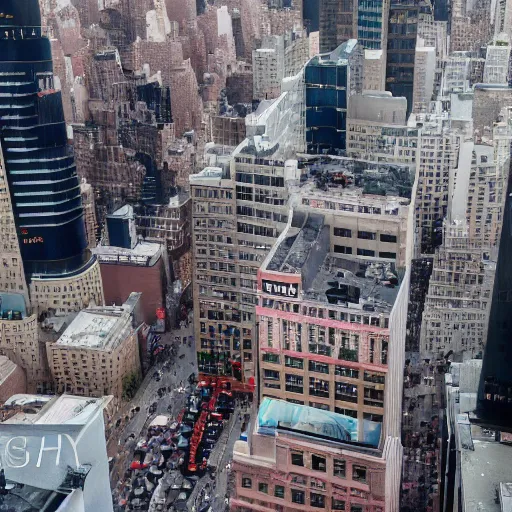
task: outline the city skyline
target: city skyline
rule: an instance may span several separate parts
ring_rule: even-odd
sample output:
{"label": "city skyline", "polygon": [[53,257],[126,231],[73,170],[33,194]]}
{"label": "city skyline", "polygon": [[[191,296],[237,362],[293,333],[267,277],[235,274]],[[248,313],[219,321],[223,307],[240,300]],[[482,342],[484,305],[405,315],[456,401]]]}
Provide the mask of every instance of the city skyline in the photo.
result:
{"label": "city skyline", "polygon": [[[512,146],[512,5],[510,1],[352,0],[2,0],[0,11],[0,439],[7,468],[0,476],[0,505],[22,512],[72,510],[237,512],[343,510],[347,512],[508,512],[511,486],[512,385],[508,341],[511,150]],[[56,472],[38,480],[36,471],[56,456]]]}

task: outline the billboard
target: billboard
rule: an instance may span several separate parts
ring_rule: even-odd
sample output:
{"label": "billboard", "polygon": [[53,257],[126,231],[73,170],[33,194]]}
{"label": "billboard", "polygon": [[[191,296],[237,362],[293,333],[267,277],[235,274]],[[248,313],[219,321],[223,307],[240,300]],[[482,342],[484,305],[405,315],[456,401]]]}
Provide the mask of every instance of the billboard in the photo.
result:
{"label": "billboard", "polygon": [[[112,501],[110,492],[108,460],[106,449],[102,409],[94,403],[88,405],[79,405],[75,408],[83,407],[82,411],[64,423],[40,424],[0,423],[0,466],[5,472],[6,480],[46,490],[70,493],[75,489],[84,491],[75,494],[74,498],[69,498],[70,503],[83,501],[85,509],[112,512]],[[62,409],[66,407],[66,402],[61,402]]]}
{"label": "billboard", "polygon": [[374,447],[378,447],[381,435],[382,423],[363,419],[363,439],[359,437],[358,419],[329,411],[268,398],[264,398],[258,412],[258,433],[265,435],[274,435],[277,427],[284,427],[310,434],[324,436],[342,442],[354,442],[363,443]]}

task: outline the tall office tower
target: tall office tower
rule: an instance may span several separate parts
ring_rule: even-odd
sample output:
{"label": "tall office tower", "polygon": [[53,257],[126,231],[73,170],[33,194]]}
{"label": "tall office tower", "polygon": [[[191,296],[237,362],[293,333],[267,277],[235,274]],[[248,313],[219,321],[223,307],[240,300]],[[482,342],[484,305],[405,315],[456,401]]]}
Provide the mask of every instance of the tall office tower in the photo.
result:
{"label": "tall office tower", "polygon": [[444,59],[444,70],[441,83],[441,94],[446,97],[453,93],[461,93],[469,91],[470,89],[471,59],[469,55],[464,52],[454,52]]}
{"label": "tall office tower", "polygon": [[482,46],[486,45],[492,40],[495,33],[494,26],[497,20],[493,20],[494,16],[492,9],[496,2],[489,0],[479,0],[475,2],[464,0],[455,0],[451,3],[450,22],[450,47],[451,51],[469,51],[478,52]]}
{"label": "tall office tower", "polygon": [[352,96],[349,104],[347,124],[347,143],[346,150],[347,156],[363,160],[407,164],[415,175],[418,158],[419,138],[419,129],[415,127],[409,127],[406,123],[406,98],[393,98],[389,92],[364,92]]}
{"label": "tall office tower", "polygon": [[[269,510],[285,510],[299,504],[306,510],[398,510],[399,478],[401,464],[400,413],[408,291],[408,272],[403,273],[406,264],[409,206],[414,174],[405,166],[347,159],[333,159],[321,164],[312,164],[310,175],[303,175],[300,183],[290,187],[293,208],[291,220],[258,271],[258,305],[256,309],[258,333],[260,409],[248,441],[235,444],[234,466],[237,476],[236,510],[258,510],[252,502]],[[381,187],[378,196],[374,187]]]}
{"label": "tall office tower", "polygon": [[436,68],[436,49],[432,46],[425,46],[423,44],[416,46],[415,57],[415,66],[413,90],[413,100],[412,111],[417,112],[426,112],[428,109],[433,97]]}
{"label": "tall office tower", "polygon": [[393,0],[390,7],[387,40],[386,85],[386,89],[392,92],[393,96],[404,96],[407,100],[407,110],[408,114],[412,111],[413,103],[414,76],[415,56],[420,15],[425,14],[431,14],[432,10],[430,0]]}
{"label": "tall office tower", "polygon": [[501,226],[510,165],[508,152],[512,138],[511,133],[500,133],[499,128],[494,128],[492,145],[485,145],[463,142],[461,147],[458,167],[448,215],[444,223],[443,243],[434,257],[433,270],[425,305],[421,335],[421,348],[423,353],[433,355],[451,351],[463,357],[481,357],[485,349],[492,292],[496,267],[496,252],[501,234]]}
{"label": "tall office tower", "polygon": [[322,153],[335,154],[346,149],[346,128],[347,106],[350,102],[350,95],[362,92],[363,76],[363,65],[364,53],[362,48],[355,39],[350,39],[328,54],[316,56],[307,63],[305,70],[306,98],[306,140],[308,153]]}
{"label": "tall office tower", "polygon": [[387,44],[387,36],[389,8],[389,0],[364,0],[357,3],[357,37],[358,41],[365,49],[376,50],[386,50]]}
{"label": "tall office tower", "polygon": [[[1,143],[8,186],[21,257],[26,277],[29,282],[31,305],[40,312],[51,308],[59,312],[76,310],[93,300],[100,304],[103,299],[98,264],[87,249],[87,243],[80,187],[72,154],[68,145],[60,91],[54,89],[50,40],[42,34],[38,0],[7,0],[2,7],[4,15],[0,20],[0,86],[3,96],[0,108]],[[21,292],[21,282],[15,292]]]}
{"label": "tall office tower", "polygon": [[304,26],[306,27],[308,34],[312,32],[317,32],[319,29],[319,16],[320,0],[303,0],[303,14]]}
{"label": "tall office tower", "polygon": [[253,51],[252,63],[253,67],[253,99],[258,100],[269,100],[277,98],[281,93],[281,82],[284,76],[284,37],[279,35],[264,37],[262,41],[262,47]]}
{"label": "tall office tower", "polygon": [[[478,408],[481,416],[495,425],[509,425],[512,420],[512,386],[510,374],[511,354],[511,347],[508,342],[512,297],[510,255],[512,248],[512,183],[509,176],[508,182],[503,183],[506,200],[502,205],[503,211],[503,225],[501,233],[494,286],[492,293],[492,299],[486,345],[483,356],[482,371],[478,393]],[[500,120],[494,126],[494,135],[496,160],[504,162],[505,168],[510,165],[510,148],[512,132],[512,107],[506,107],[502,111]]]}
{"label": "tall office tower", "polygon": [[483,79],[483,83],[490,84],[507,84],[508,80],[509,62],[511,50],[510,46],[509,37],[507,34],[502,34],[494,40],[494,44],[487,46]]}
{"label": "tall office tower", "polygon": [[[284,93],[277,102],[263,101],[255,112],[246,118],[247,137],[234,152],[210,161],[215,166],[190,177],[192,204],[192,232],[194,263],[193,289],[195,317],[194,331],[197,347],[199,371],[203,374],[230,376],[246,385],[255,374],[255,341],[256,272],[288,221],[288,193],[286,182],[291,179],[298,179],[297,161],[293,159],[296,151],[304,151],[303,110],[303,79],[300,75],[286,82]],[[212,153],[221,153],[220,148],[212,148]]]}
{"label": "tall office tower", "polygon": [[357,3],[353,0],[320,0],[319,24],[320,40],[320,53],[330,52],[337,48],[340,44],[350,39],[357,37]]}
{"label": "tall office tower", "polygon": [[410,119],[409,126],[419,126],[420,134],[418,149],[418,177],[416,198],[415,225],[419,252],[424,255],[433,254],[436,248],[441,242],[443,221],[447,215],[454,184],[456,169],[459,162],[459,141],[462,135],[452,128],[447,113],[443,113],[441,103],[437,101],[435,110],[428,113],[419,113]]}

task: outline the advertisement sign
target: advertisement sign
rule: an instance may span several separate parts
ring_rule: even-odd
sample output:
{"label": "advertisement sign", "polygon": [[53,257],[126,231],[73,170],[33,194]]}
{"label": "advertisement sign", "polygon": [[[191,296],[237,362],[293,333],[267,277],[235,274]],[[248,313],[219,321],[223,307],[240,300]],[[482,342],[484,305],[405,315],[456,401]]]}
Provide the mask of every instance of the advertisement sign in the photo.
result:
{"label": "advertisement sign", "polygon": [[382,423],[364,419],[363,432],[363,439],[359,439],[358,426],[358,419],[333,412],[302,405],[295,404],[280,400],[265,398],[261,403],[258,413],[258,433],[266,435],[275,435],[275,431],[278,427],[282,427],[316,435],[324,436],[344,442],[358,442],[377,447],[380,440]]}
{"label": "advertisement sign", "polygon": [[285,283],[266,280],[264,279],[262,282],[262,291],[267,294],[286,297],[293,298],[298,298],[298,284],[294,283]]}

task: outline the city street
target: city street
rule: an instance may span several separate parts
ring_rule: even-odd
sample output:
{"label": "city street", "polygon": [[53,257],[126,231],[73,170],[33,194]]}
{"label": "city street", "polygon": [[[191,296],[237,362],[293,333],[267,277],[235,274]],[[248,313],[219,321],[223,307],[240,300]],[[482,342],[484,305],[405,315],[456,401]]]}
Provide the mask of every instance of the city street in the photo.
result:
{"label": "city street", "polygon": [[[170,361],[164,361],[152,367],[147,374],[134,398],[123,410],[131,410],[140,406],[140,411],[134,414],[127,423],[122,423],[119,428],[110,435],[107,446],[108,455],[114,458],[113,467],[111,473],[111,484],[114,489],[129,465],[132,454],[139,437],[144,428],[148,426],[155,416],[162,414],[175,418],[185,405],[186,389],[189,385],[188,378],[191,373],[197,373],[195,350],[194,344],[190,347],[182,344],[183,337],[189,338],[192,334],[192,326],[180,329],[162,335],[161,344],[166,345],[173,345],[175,337],[179,337],[180,342],[177,348],[176,356]],[[160,376],[159,382],[153,375],[158,371]],[[158,391],[165,388],[166,390],[160,398]],[[169,369],[165,371],[166,362],[168,362]],[[150,412],[153,403],[156,409]],[[129,438],[133,433],[134,439]]]}

